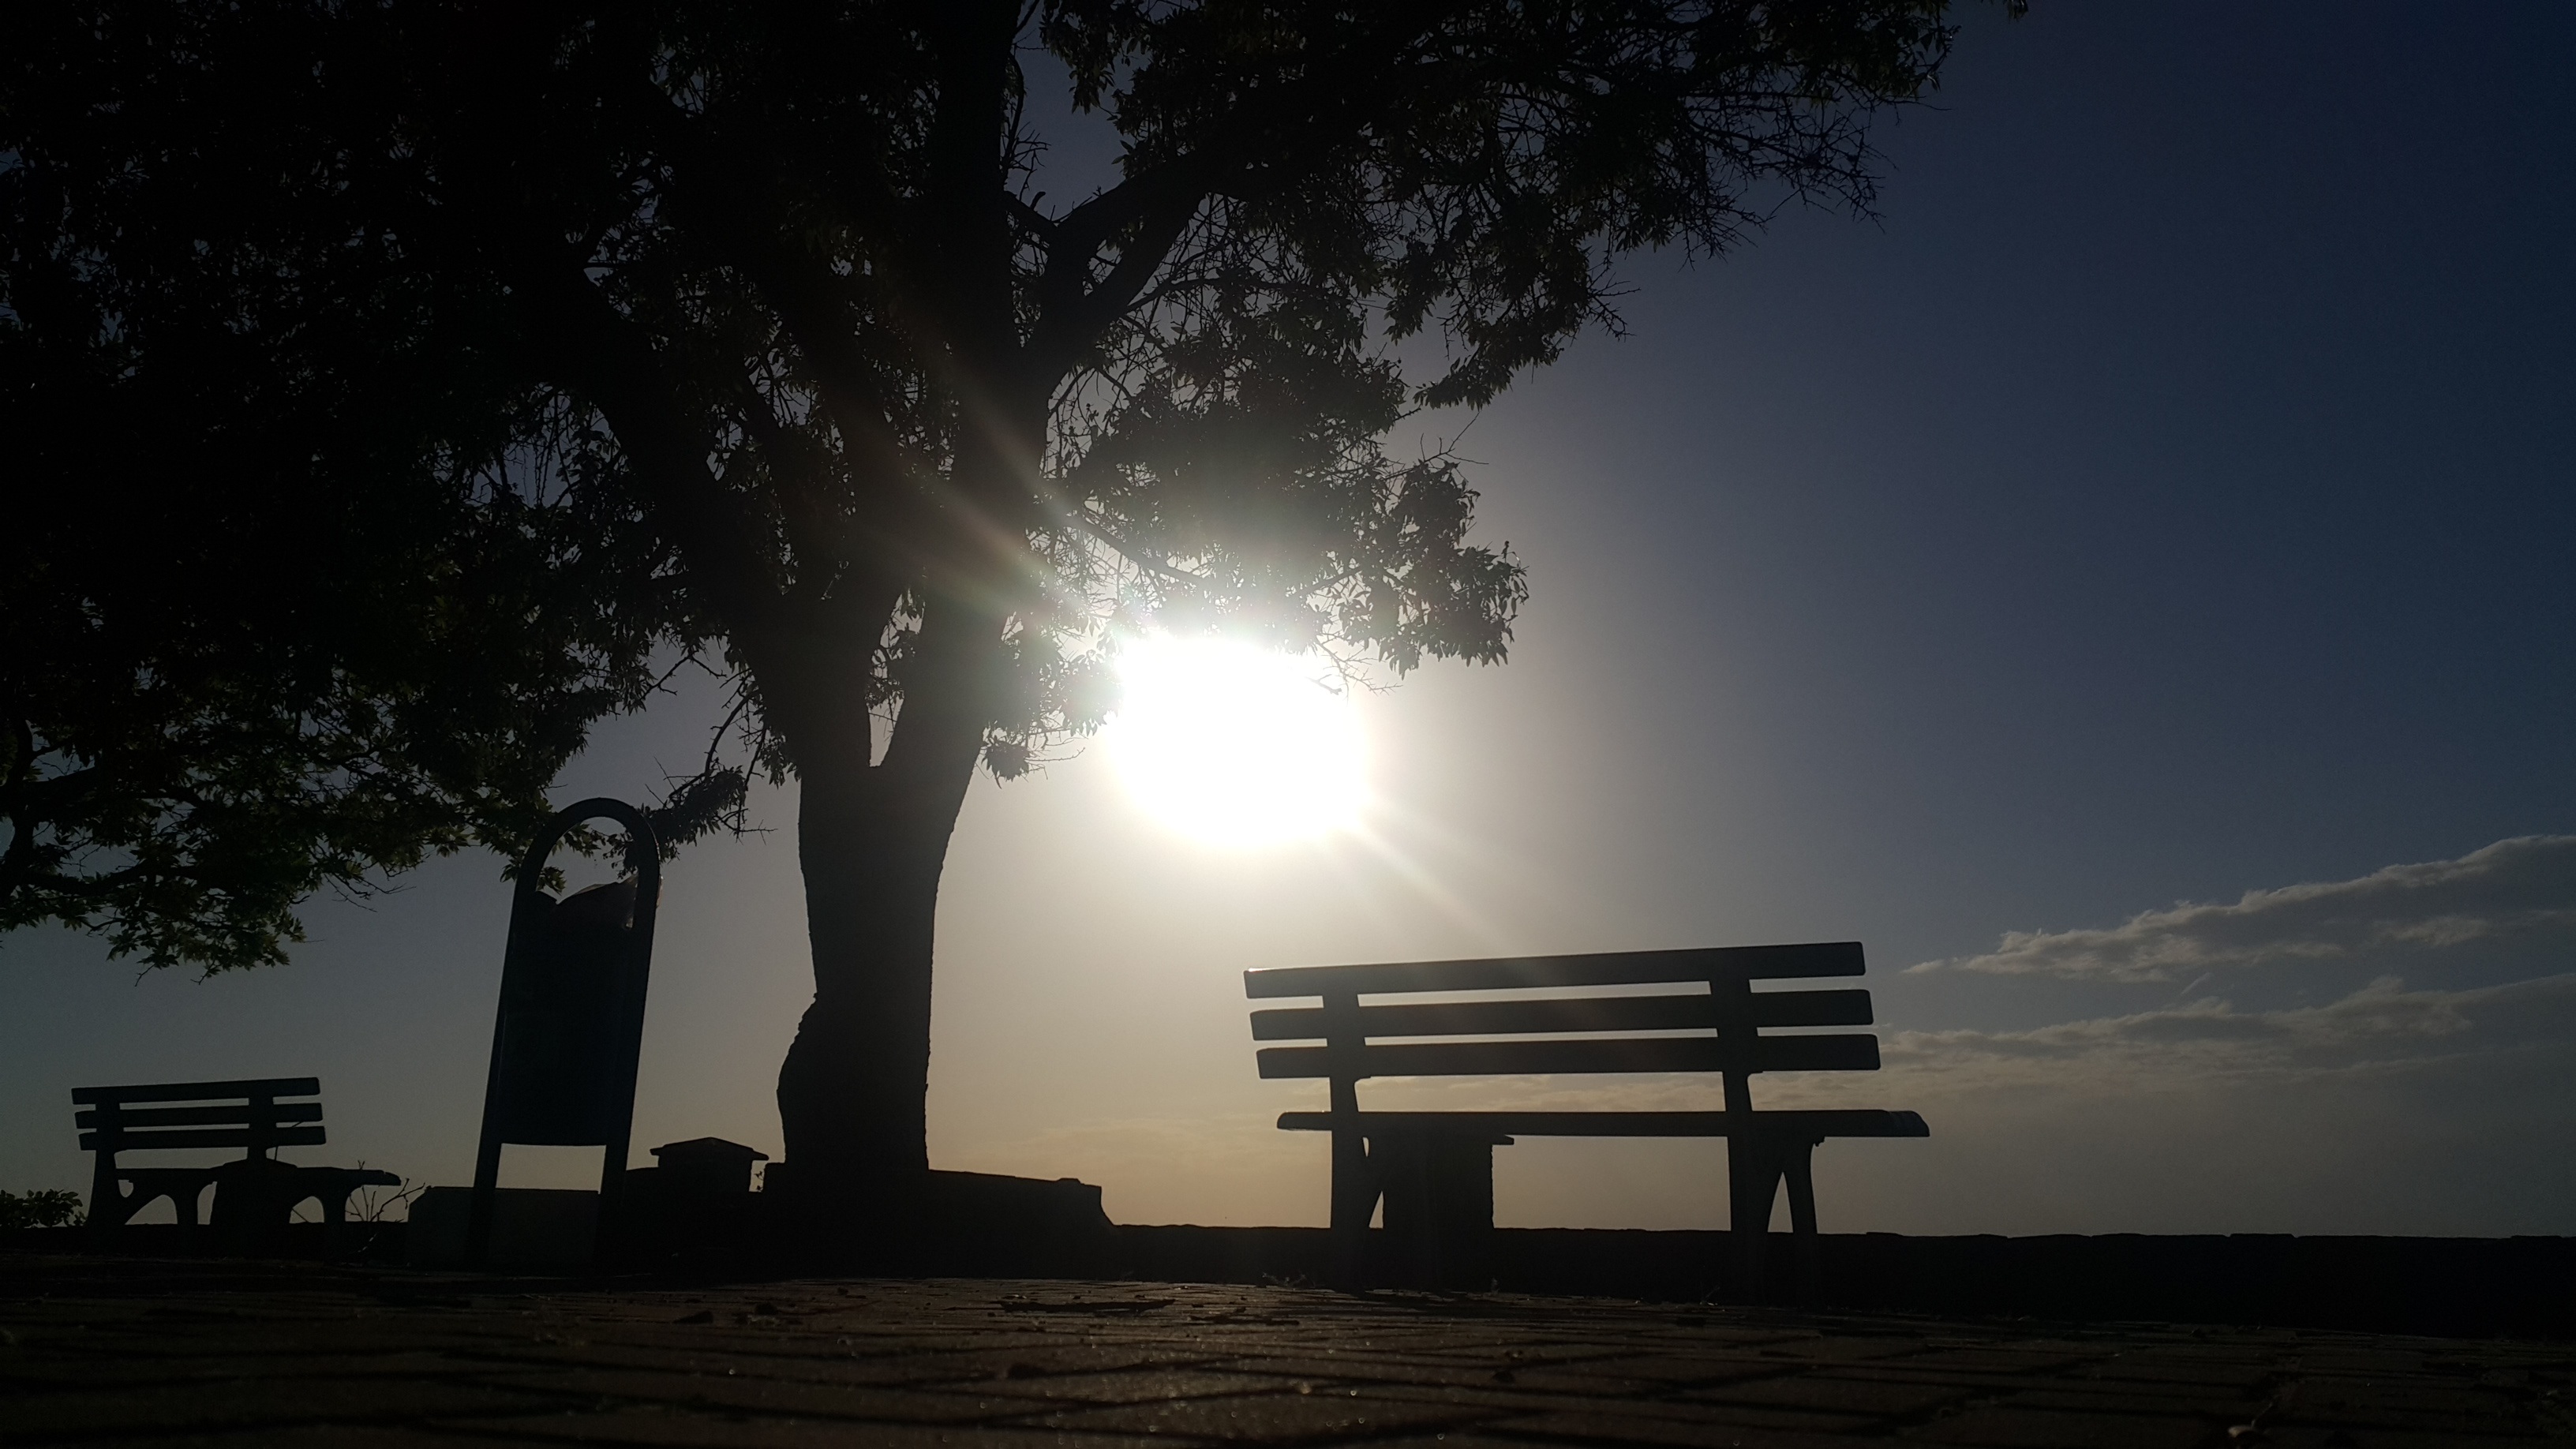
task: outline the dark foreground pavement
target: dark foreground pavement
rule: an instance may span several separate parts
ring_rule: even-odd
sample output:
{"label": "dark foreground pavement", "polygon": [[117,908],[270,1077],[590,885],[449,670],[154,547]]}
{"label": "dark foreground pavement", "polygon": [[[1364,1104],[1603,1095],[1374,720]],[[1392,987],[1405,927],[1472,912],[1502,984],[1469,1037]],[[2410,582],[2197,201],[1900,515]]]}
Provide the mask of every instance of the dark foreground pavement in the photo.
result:
{"label": "dark foreground pavement", "polygon": [[1833,1446],[1873,1440],[2000,1446],[2500,1446],[2576,1440],[2576,1345],[2248,1329],[1923,1319],[1501,1295],[1343,1294],[1308,1288],[992,1280],[810,1280],[729,1287],[583,1285],[279,1265],[22,1258],[0,1261],[0,1444],[434,1445],[579,1443],[732,1446],[1084,1443]]}

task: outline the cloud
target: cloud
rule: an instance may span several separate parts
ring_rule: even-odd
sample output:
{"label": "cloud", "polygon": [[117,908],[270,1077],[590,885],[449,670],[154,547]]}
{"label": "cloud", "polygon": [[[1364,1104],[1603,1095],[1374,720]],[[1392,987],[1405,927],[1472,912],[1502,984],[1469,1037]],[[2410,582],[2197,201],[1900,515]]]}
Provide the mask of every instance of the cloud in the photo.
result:
{"label": "cloud", "polygon": [[1952,970],[2117,982],[2186,980],[2208,972],[2307,962],[2348,961],[2376,952],[2448,951],[2474,943],[2560,951],[2576,958],[2576,835],[2505,839],[2455,860],[2391,866],[2357,879],[2250,891],[2234,904],[2188,904],[2141,914],[2115,928],[2005,933],[1995,952],[1917,965],[1911,971]]}
{"label": "cloud", "polygon": [[1886,1064],[1917,1080],[1955,1078],[1990,1087],[2020,1082],[2067,1089],[2112,1084],[2138,1086],[2161,1080],[2198,1087],[2398,1073],[2462,1059],[2560,1051],[2576,1045],[2576,973],[2466,990],[2411,990],[2387,976],[2325,1006],[2242,1012],[2223,999],[2206,999],[2167,1009],[2067,1022],[2025,1031],[1913,1031],[1893,1033],[1882,1046]]}

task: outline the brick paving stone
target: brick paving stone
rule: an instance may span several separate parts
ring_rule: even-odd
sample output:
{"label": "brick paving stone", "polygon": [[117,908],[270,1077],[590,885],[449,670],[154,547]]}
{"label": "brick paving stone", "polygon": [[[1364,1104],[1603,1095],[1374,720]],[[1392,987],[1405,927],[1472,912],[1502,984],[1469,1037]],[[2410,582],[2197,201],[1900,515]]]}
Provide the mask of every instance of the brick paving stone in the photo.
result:
{"label": "brick paving stone", "polygon": [[[1662,1382],[1548,1367],[1534,1370],[1515,1370],[1513,1383],[1518,1387],[1599,1399],[1631,1399],[1670,1391],[1675,1386]],[[1710,1382],[1718,1381],[1713,1372]]]}
{"label": "brick paving stone", "polygon": [[834,1350],[829,1344],[799,1354],[740,1349],[729,1351],[720,1343],[698,1343],[684,1349],[591,1341],[532,1346],[511,1356],[512,1362],[619,1368],[644,1368],[697,1373],[733,1370],[774,1378],[895,1387],[976,1385],[1021,1376],[1183,1367],[1209,1360],[1210,1353],[1142,1346],[1068,1344],[1046,1347],[960,1353],[917,1352],[891,1356],[855,1349]]}
{"label": "brick paving stone", "polygon": [[208,1434],[81,1440],[84,1449],[344,1449],[486,1449],[560,1449],[560,1441],[498,1434],[466,1434],[425,1427],[376,1427],[340,1424],[261,1428]]}
{"label": "brick paving stone", "polygon": [[673,1449],[847,1449],[855,1444],[892,1449],[932,1449],[937,1446],[971,1446],[975,1449],[1046,1449],[1134,1449],[1135,1441],[1038,1429],[868,1424],[769,1418],[728,1418],[684,1411],[628,1409],[597,1413],[558,1415],[527,1419],[461,1421],[450,1426],[468,1437],[448,1441],[461,1449],[488,1434],[521,1436],[514,1442],[542,1444],[557,1449],[566,1443],[653,1446],[669,1446]]}
{"label": "brick paving stone", "polygon": [[2376,1373],[2410,1374],[2422,1368],[2427,1355],[2421,1350],[2386,1349],[2368,1349],[2349,1347],[2322,1346],[2307,1349],[2301,1356],[2303,1364],[2313,1372],[2363,1377]]}
{"label": "brick paving stone", "polygon": [[283,1377],[20,1395],[0,1409],[0,1427],[7,1442],[123,1431],[184,1429],[326,1421],[397,1422],[436,1413],[519,1409],[544,1402],[528,1395],[479,1385],[360,1377],[321,1379]]}
{"label": "brick paving stone", "polygon": [[[2096,1363],[2107,1356],[2108,1350],[2098,1348],[2087,1350],[2034,1350],[2016,1347],[1974,1348],[1947,1347],[1902,1355],[1901,1366],[1911,1370],[1951,1369],[1982,1374],[2044,1375]],[[1893,1353],[1872,1356],[1881,1360],[1897,1358]]]}
{"label": "brick paving stone", "polygon": [[2566,1443],[2576,1438],[2576,1346],[2134,1324],[2084,1326],[1657,1305],[1497,1294],[1337,1294],[1312,1288],[1061,1282],[830,1280],[724,1286],[496,1279],[303,1266],[0,1257],[0,1445],[429,1446],[592,1443],[758,1449],[857,1444],[1331,1444],[1488,1449],[1621,1444],[1796,1449],[1902,1442],[2034,1448],[2259,1445],[2264,1449],[2390,1449]]}
{"label": "brick paving stone", "polygon": [[2243,1391],[2257,1388],[2275,1376],[2276,1366],[2261,1362],[2228,1364],[2184,1362],[2144,1355],[2123,1355],[2093,1362],[2084,1369],[2084,1377],[2103,1381],[2223,1391]]}
{"label": "brick paving stone", "polygon": [[1548,1415],[1569,1412],[1583,1413],[1608,1412],[1623,1417],[1709,1423],[1806,1425],[1803,1416],[1766,1416],[1758,1409],[1725,1410],[1679,1398],[1629,1397],[1606,1400],[1572,1395],[1525,1392],[1505,1387],[1470,1389],[1422,1386],[1372,1385],[1358,1389],[1359,1397],[1418,1400],[1486,1410],[1495,1415]]}
{"label": "brick paving stone", "polygon": [[1943,1444],[1990,1446],[1994,1449],[2195,1449],[2229,1442],[2225,1424],[2204,1416],[2096,1412],[2082,1413],[2006,1405],[1972,1409],[1909,1432],[1908,1438]]}
{"label": "brick paving stone", "polygon": [[1195,1399],[1060,1412],[1032,1420],[1048,1428],[1208,1439],[1230,1442],[1304,1442],[1374,1438],[1392,1430],[1463,1424],[1494,1416],[1491,1410],[1473,1406],[1361,1396],[1356,1392],[1316,1390],[1309,1393],[1279,1393],[1223,1399]]}
{"label": "brick paving stone", "polygon": [[480,1372],[479,1365],[442,1354],[420,1351],[397,1351],[373,1354],[334,1353],[284,1357],[233,1354],[171,1358],[134,1353],[69,1361],[59,1357],[39,1361],[20,1356],[0,1356],[0,1393],[14,1382],[19,1388],[94,1389],[169,1386],[261,1376],[281,1379],[392,1376],[464,1377]]}
{"label": "brick paving stone", "polygon": [[1801,1346],[1795,1363],[1785,1363],[1766,1352],[1747,1354],[1732,1349],[1700,1356],[1661,1354],[1649,1357],[1587,1360],[1574,1367],[1581,1373],[1681,1388],[1797,1371],[1804,1364],[1818,1361]]}
{"label": "brick paving stone", "polygon": [[1406,1435],[1369,1441],[1370,1449],[1529,1449],[1530,1441],[1526,1439],[1504,1439],[1486,1436],[1470,1430],[1448,1430],[1416,1435]]}
{"label": "brick paving stone", "polygon": [[1261,1393],[1311,1391],[1312,1385],[1291,1377],[1194,1370],[1039,1375],[993,1381],[980,1387],[987,1394],[1040,1400],[1115,1405]]}
{"label": "brick paving stone", "polygon": [[1795,1430],[1725,1423],[1712,1420],[1673,1420],[1625,1414],[1615,1404],[1591,1412],[1568,1412],[1497,1421],[1484,1427],[1495,1436],[1576,1445],[1672,1446],[1676,1449],[1852,1449],[1872,1441],[1860,1437],[1809,1433]]}
{"label": "brick paving stone", "polygon": [[1530,1365],[1496,1352],[1476,1361],[1420,1362],[1376,1358],[1372,1356],[1321,1354],[1295,1357],[1263,1355],[1222,1361],[1226,1369],[1283,1376],[1308,1381],[1334,1381],[1348,1384],[1393,1383],[1429,1386],[1480,1387],[1522,1380],[1522,1376],[1535,1371]]}
{"label": "brick paving stone", "polygon": [[[2337,1404],[2317,1404],[2300,1396],[2266,1419],[2266,1424],[2310,1426],[2378,1436],[2402,1432],[2437,1435],[2503,1437],[2533,1433],[2536,1417],[2527,1401],[2473,1406],[2443,1406],[2437,1396],[2420,1405],[2396,1398],[2382,1398],[2366,1404],[2347,1400]],[[2313,1391],[2314,1384],[2300,1386]]]}
{"label": "brick paving stone", "polygon": [[1770,1405],[1886,1417],[1916,1416],[1966,1401],[1976,1390],[1961,1385],[1912,1383],[1879,1378],[1863,1378],[1821,1373],[1748,1380],[1690,1391],[1685,1397],[1696,1402]]}
{"label": "brick paving stone", "polygon": [[2261,1395],[2216,1395],[2167,1389],[2124,1389],[2088,1385],[2080,1386],[2026,1388],[2002,1400],[2016,1408],[2056,1411],[2095,1416],[2145,1415],[2152,1416],[2180,1414],[2224,1426],[2250,1422],[2264,1410],[2266,1401]]}
{"label": "brick paving stone", "polygon": [[1220,1357],[1209,1348],[1135,1343],[1087,1343],[1076,1341],[1003,1349],[912,1356],[891,1365],[915,1373],[917,1382],[963,1381],[1086,1373],[1120,1373],[1144,1370],[1176,1370],[1214,1363]]}
{"label": "brick paving stone", "polygon": [[2566,1433],[2538,1440],[2524,1434],[2485,1434],[2453,1427],[2421,1432],[2421,1428],[2367,1428],[2359,1433],[2312,1426],[2265,1426],[2258,1444],[2264,1449],[2386,1449],[2566,1449]]}
{"label": "brick paving stone", "polygon": [[1013,1401],[976,1395],[774,1379],[728,1369],[719,1372],[679,1373],[633,1370],[563,1370],[495,1375],[488,1381],[506,1388],[570,1402],[638,1401],[701,1408],[755,1411],[786,1416],[855,1419],[882,1422],[931,1424],[979,1422],[1010,1411]]}
{"label": "brick paving stone", "polygon": [[[1608,1411],[1623,1418],[1718,1426],[1730,1429],[1755,1428],[1812,1435],[1855,1435],[1882,1430],[1883,1416],[1720,1401],[1706,1401],[1683,1404],[1665,1401],[1649,1403],[1633,1402],[1611,1406]],[[1591,1405],[1577,1412],[1602,1412]]]}
{"label": "brick paving stone", "polygon": [[719,1346],[698,1344],[686,1348],[610,1341],[586,1340],[531,1346],[491,1361],[526,1366],[647,1370],[683,1374],[722,1373],[730,1369],[778,1379],[801,1379],[814,1382],[895,1387],[987,1377],[991,1374],[965,1373],[910,1358],[889,1359],[825,1352],[790,1355],[727,1351]]}

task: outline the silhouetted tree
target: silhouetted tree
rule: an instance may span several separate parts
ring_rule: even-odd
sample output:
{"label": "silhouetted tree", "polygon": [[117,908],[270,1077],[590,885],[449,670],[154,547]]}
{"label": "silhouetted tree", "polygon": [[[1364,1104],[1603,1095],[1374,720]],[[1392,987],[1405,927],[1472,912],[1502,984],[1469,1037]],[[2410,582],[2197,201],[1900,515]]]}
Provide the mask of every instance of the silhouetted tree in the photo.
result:
{"label": "silhouetted tree", "polygon": [[[707,651],[731,677],[747,766],[795,779],[816,989],[778,1084],[789,1157],[803,1180],[922,1169],[934,900],[951,828],[975,768],[1015,776],[1045,741],[1098,720],[1103,629],[1148,614],[1372,653],[1401,672],[1430,657],[1500,660],[1524,585],[1509,556],[1468,540],[1473,495],[1448,458],[1393,459],[1379,441],[1410,407],[1482,403],[1589,324],[1614,324],[1612,259],[1643,248],[1723,252],[1787,199],[1869,203],[1868,118],[1930,85],[1951,41],[1942,0],[1305,4],[1044,0],[1023,4],[476,6],[391,0],[53,6],[17,25],[0,116],[13,347],[48,339],[144,377],[187,367],[154,351],[193,329],[249,351],[315,414],[278,434],[295,455],[191,470],[181,456],[256,391],[223,383],[159,435],[157,464],[114,463],[119,516],[226,514],[202,495],[282,476],[310,488],[246,515],[295,539],[277,566],[320,570],[313,598],[365,600],[340,635],[294,606],[227,614],[206,690],[245,676],[290,685],[259,717],[354,719],[434,676],[496,752],[459,772],[416,724],[289,753],[280,778],[337,781],[343,756],[401,761],[386,837],[345,848],[325,829],[282,880],[340,851],[395,865],[470,828],[506,836],[581,724],[641,698],[643,642]],[[1115,149],[1105,186],[1051,185],[1049,141]],[[113,640],[70,647],[112,688],[151,653]],[[486,688],[465,662],[529,618]],[[178,737],[170,749],[255,761],[258,744]],[[336,566],[328,527],[281,520],[307,507],[361,538]],[[271,666],[264,653],[310,646],[329,677]],[[307,457],[291,440],[305,424],[348,447]],[[366,672],[386,618],[400,659]],[[741,779],[737,762],[696,786],[717,799]]]}

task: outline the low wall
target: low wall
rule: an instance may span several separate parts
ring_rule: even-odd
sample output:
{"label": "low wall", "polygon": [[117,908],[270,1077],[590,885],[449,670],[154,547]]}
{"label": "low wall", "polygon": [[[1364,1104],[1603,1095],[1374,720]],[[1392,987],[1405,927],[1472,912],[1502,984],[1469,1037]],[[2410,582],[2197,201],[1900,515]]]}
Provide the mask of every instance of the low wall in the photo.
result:
{"label": "low wall", "polygon": [[[1920,1237],[1870,1234],[1820,1236],[1808,1303],[1817,1306],[1959,1315],[2270,1325],[2458,1335],[2576,1337],[2576,1239],[2233,1236]],[[1673,1302],[1726,1301],[1729,1233],[1504,1228],[1494,1233],[1493,1286],[1508,1291],[1607,1295]],[[1121,1227],[1122,1251],[1131,1276],[1171,1281],[1322,1282],[1329,1273],[1329,1244],[1322,1228]],[[1790,1299],[1799,1277],[1792,1240],[1774,1233],[1766,1279]]]}
{"label": "low wall", "polygon": [[[1914,1237],[1872,1234],[1819,1237],[1808,1305],[1957,1316],[2261,1325],[2463,1336],[2576,1339],[2576,1239],[2233,1236]],[[990,1261],[941,1253],[910,1268],[923,1273],[1319,1285],[1330,1277],[1331,1249],[1322,1228],[1116,1227],[1113,1244],[1085,1245],[1079,1253],[1014,1232],[987,1233],[1027,1250]],[[1508,1291],[1609,1296],[1678,1303],[1727,1300],[1728,1237],[1725,1233],[1504,1228],[1492,1242],[1492,1286]],[[0,1230],[0,1252],[183,1254],[175,1226],[135,1226],[106,1246],[75,1229]],[[750,1278],[864,1271],[859,1265],[781,1257],[741,1242],[716,1244],[697,1269]],[[404,1224],[355,1225],[343,1248],[360,1262],[395,1264],[405,1259]],[[1793,1242],[1775,1233],[1766,1278],[1789,1301],[1800,1278]],[[324,1245],[319,1226],[299,1225],[289,1233],[289,1252],[318,1258]]]}
{"label": "low wall", "polygon": [[[0,1229],[0,1252],[33,1254],[149,1258],[190,1258],[220,1256],[211,1232],[202,1226],[192,1235],[175,1223],[127,1224],[103,1239],[79,1227]],[[398,1222],[345,1222],[335,1244],[323,1223],[289,1223],[274,1246],[286,1259],[317,1260],[332,1258],[371,1265],[397,1265],[403,1261],[407,1224]]]}

